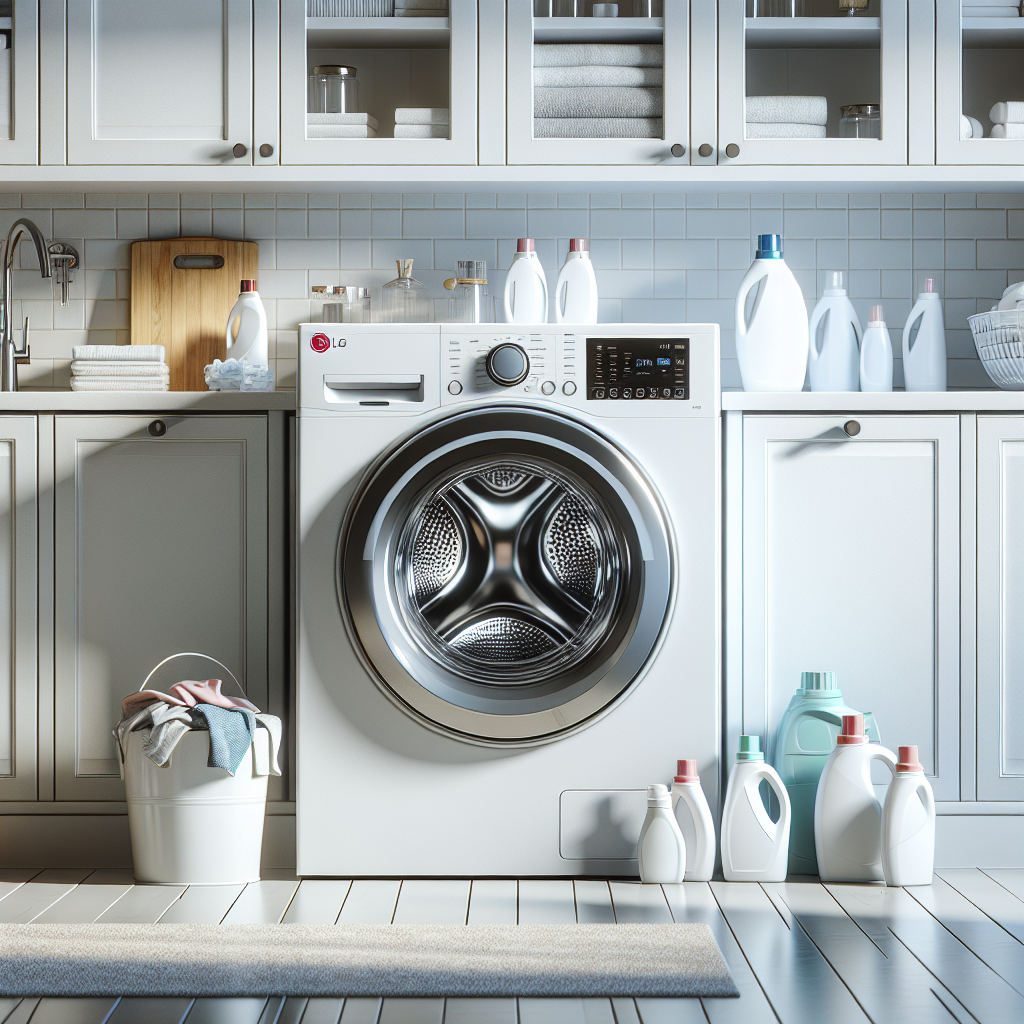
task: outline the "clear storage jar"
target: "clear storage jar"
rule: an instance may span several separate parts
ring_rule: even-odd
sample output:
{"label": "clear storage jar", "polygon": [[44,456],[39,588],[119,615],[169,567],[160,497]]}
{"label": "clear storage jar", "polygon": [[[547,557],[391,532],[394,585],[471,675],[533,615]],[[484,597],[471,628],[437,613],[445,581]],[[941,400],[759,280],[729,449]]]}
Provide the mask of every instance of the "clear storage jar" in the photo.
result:
{"label": "clear storage jar", "polygon": [[855,139],[880,139],[880,106],[876,104],[858,104],[841,106],[841,118],[839,124],[839,137]]}
{"label": "clear storage jar", "polygon": [[413,260],[396,260],[399,276],[382,287],[380,318],[380,323],[424,323],[430,321],[430,304],[425,285],[411,277]]}
{"label": "clear storage jar", "polygon": [[359,113],[357,68],[341,65],[322,65],[315,66],[308,82],[308,113]]}
{"label": "clear storage jar", "polygon": [[448,320],[453,323],[494,323],[494,306],[493,297],[487,291],[487,272],[486,261],[456,261],[455,277],[445,281],[443,286],[453,292],[448,307]]}

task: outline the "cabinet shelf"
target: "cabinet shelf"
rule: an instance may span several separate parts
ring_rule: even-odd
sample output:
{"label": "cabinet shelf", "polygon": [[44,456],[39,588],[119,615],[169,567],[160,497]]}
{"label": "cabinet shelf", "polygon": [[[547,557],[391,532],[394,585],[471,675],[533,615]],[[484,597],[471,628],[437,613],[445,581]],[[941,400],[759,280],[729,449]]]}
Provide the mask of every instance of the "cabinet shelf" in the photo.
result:
{"label": "cabinet shelf", "polygon": [[658,43],[663,40],[664,18],[593,18],[555,17],[534,19],[534,41],[546,43],[593,43],[598,42],[635,43]]}
{"label": "cabinet shelf", "polygon": [[347,48],[420,49],[444,49],[450,46],[450,20],[446,18],[322,18],[306,18],[306,38],[308,47],[316,49]]}
{"label": "cabinet shelf", "polygon": [[793,18],[746,18],[745,27],[746,44],[748,48],[818,48],[879,49],[881,44],[881,18],[811,17]]}
{"label": "cabinet shelf", "polygon": [[962,18],[962,45],[966,48],[991,49],[1024,48],[1024,18]]}

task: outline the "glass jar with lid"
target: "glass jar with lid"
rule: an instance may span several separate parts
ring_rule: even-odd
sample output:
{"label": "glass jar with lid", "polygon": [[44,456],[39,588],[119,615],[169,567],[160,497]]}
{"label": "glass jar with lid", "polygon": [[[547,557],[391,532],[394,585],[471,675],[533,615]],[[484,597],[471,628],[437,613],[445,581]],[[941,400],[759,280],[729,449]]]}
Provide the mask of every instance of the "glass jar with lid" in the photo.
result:
{"label": "glass jar with lid", "polygon": [[308,113],[359,113],[357,69],[351,66],[337,65],[319,65],[314,68],[308,84]]}
{"label": "glass jar with lid", "polygon": [[382,287],[381,300],[380,323],[419,323],[430,322],[430,306],[425,285],[411,277],[413,259],[396,260],[399,276]]}
{"label": "glass jar with lid", "polygon": [[841,118],[839,124],[839,137],[855,139],[880,139],[880,104],[853,104],[841,106]]}
{"label": "glass jar with lid", "polygon": [[486,261],[465,260],[456,262],[455,277],[448,279],[444,282],[444,287],[452,292],[448,309],[449,321],[453,323],[494,323],[494,307],[493,298],[487,291],[487,270]]}

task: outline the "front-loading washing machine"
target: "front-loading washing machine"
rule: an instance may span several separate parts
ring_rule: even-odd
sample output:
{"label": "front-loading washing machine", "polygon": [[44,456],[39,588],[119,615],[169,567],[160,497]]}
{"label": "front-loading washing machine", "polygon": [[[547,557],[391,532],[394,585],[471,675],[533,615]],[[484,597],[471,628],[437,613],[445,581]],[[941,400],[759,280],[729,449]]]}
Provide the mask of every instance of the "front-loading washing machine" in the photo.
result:
{"label": "front-loading washing machine", "polygon": [[717,325],[396,325],[307,324],[300,327],[297,519],[297,863],[300,876],[633,875],[647,784],[670,781],[677,758],[695,757],[710,804],[717,807],[720,754],[720,445],[719,341]]}

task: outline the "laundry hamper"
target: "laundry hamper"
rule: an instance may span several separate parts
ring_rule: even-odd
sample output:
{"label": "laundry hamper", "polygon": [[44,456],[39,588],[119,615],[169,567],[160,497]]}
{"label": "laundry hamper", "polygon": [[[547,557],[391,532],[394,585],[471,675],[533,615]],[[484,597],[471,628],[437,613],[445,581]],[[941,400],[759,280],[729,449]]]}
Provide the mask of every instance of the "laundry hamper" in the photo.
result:
{"label": "laundry hamper", "polygon": [[[169,765],[159,768],[143,753],[144,731],[138,730],[127,734],[123,769],[135,876],[138,882],[157,884],[202,885],[237,884],[259,880],[268,777],[255,775],[252,744],[233,777],[221,768],[208,768],[209,732],[192,730],[179,739]],[[178,657],[203,657],[225,670],[244,695],[234,674],[215,658],[185,652],[165,659],[149,673],[140,689],[145,689],[156,670]],[[252,743],[270,742],[266,730],[258,729]]]}

